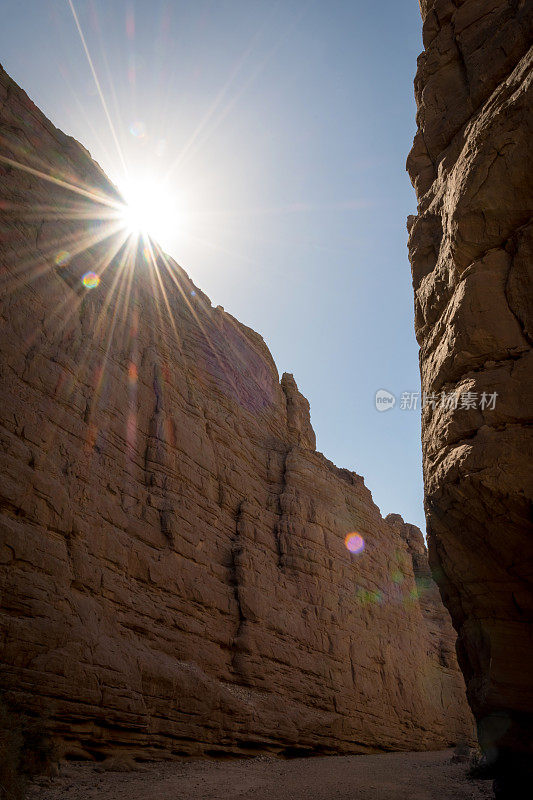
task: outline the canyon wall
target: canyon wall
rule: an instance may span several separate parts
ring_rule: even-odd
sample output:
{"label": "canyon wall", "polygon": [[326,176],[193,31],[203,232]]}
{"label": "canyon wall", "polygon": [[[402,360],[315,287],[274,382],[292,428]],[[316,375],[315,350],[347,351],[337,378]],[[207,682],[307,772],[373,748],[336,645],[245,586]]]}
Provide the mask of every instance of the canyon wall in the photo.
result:
{"label": "canyon wall", "polygon": [[[0,72],[1,306],[0,658],[2,687],[29,711],[45,714],[65,756],[98,757],[123,747],[139,758],[272,752],[280,755],[440,748],[473,735],[473,725],[454,651],[455,633],[430,576],[422,535],[396,516],[384,521],[360,475],[336,467],[317,451],[307,403],[290,374],[280,378],[263,338],[211,303],[177,264],[160,253],[154,243],[129,237],[116,212],[121,198],[86,151],[47,120],[4,72]],[[345,536],[357,532],[354,553],[345,548]]]}
{"label": "canyon wall", "polygon": [[[533,289],[532,266],[533,244],[531,170],[533,155],[532,33],[533,3],[522,0],[422,0],[424,51],[420,57],[415,82],[418,130],[407,164],[418,198],[418,215],[408,219],[410,255],[415,296],[415,327],[420,349],[422,388],[428,395],[422,419],[425,496],[430,560],[458,635],[458,654],[486,758],[504,796],[520,797],[518,785],[533,763],[533,591],[533,531],[531,511],[533,492]],[[517,778],[515,788],[500,787]]]}

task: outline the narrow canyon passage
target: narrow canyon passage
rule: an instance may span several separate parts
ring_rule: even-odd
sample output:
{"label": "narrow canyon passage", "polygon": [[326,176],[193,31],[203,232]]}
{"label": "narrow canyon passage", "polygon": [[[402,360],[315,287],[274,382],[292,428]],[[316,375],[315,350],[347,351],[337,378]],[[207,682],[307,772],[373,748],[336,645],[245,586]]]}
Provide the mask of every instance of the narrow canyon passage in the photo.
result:
{"label": "narrow canyon passage", "polygon": [[[350,139],[349,156],[336,154],[335,137],[344,123],[310,92],[302,118],[289,125],[291,102],[264,116],[267,143],[290,135],[292,179],[323,170],[318,203],[290,199],[271,209],[258,174],[246,167],[234,137],[223,138],[233,174],[257,189],[260,212],[239,201],[253,256],[238,282],[219,252],[216,268],[236,297],[251,274],[258,283],[270,274],[277,299],[238,309],[184,269],[152,228],[166,215],[175,231],[186,224],[173,213],[169,179],[187,153],[204,142],[203,126],[225,106],[217,127],[246,93],[248,82],[230,99],[234,72],[177,160],[168,158],[164,192],[128,195],[96,138],[64,134],[62,118],[10,69],[0,74],[0,800],[489,800],[529,800],[533,783],[533,575],[531,511],[533,498],[533,201],[526,166],[533,163],[533,0],[420,0],[423,46],[415,79],[416,131],[406,167],[397,159],[400,111],[383,100],[395,64],[383,34],[383,19],[405,47],[389,13],[404,4],[341,0],[333,5],[294,0],[304,11],[294,25],[305,27],[308,6],[322,8],[301,51],[294,82],[313,51],[319,77],[340,48],[341,10],[358,7],[350,22],[359,32],[377,21],[384,73],[339,64],[332,85],[371,140],[391,139],[377,162]],[[68,0],[66,11],[127,174],[128,168],[111,118],[118,95],[108,109],[89,49],[99,0]],[[310,243],[313,225],[298,232],[307,245],[298,258],[266,222],[281,216],[295,233],[301,213],[312,211],[334,220],[324,248]],[[137,85],[133,53],[149,3],[100,3],[121,10],[115,19],[128,42],[128,82]],[[388,301],[414,311],[413,348],[397,358]],[[267,93],[258,88],[284,49],[276,43],[264,63],[250,46],[261,105],[294,80],[283,68]],[[130,145],[164,151],[177,126],[157,138],[137,116],[121,133]],[[384,214],[397,164],[417,213]],[[297,169],[297,155],[327,116],[326,154]],[[406,294],[401,297],[391,280],[400,248],[377,252],[401,226]],[[339,201],[327,197],[335,174],[351,173],[362,197]],[[385,381],[387,361],[402,364],[401,390]],[[277,268],[260,246],[261,236],[283,249]],[[321,355],[309,333],[330,328],[330,343]],[[363,73],[369,96],[361,105],[349,93]],[[231,220],[233,212],[206,211],[212,194],[205,183],[203,216]],[[368,215],[354,240],[346,212]],[[291,343],[290,359],[256,330]],[[293,6],[244,0],[231,22],[242,21],[246,6]],[[176,37],[170,50],[177,74],[185,75]],[[171,27],[165,11],[155,41],[156,51]],[[201,69],[185,82],[196,103]],[[232,32],[212,24],[225,52]],[[418,349],[421,391],[407,391],[410,365],[418,388]],[[312,419],[309,399],[332,410]],[[387,110],[386,125],[368,112],[377,104]],[[330,453],[321,426],[343,449]],[[399,453],[395,474],[387,472],[395,445]],[[416,451],[418,473],[406,458],[408,446]],[[205,40],[204,16],[198,15],[199,42]],[[273,179],[259,154],[252,163]],[[183,101],[168,91],[168,111]],[[249,71],[248,52],[234,73]],[[351,297],[348,311],[341,314],[340,296]],[[346,373],[350,391],[336,395]],[[408,497],[419,481],[416,509]],[[344,251],[345,272],[333,272]],[[359,48],[343,39],[348,56]]]}
{"label": "narrow canyon passage", "polygon": [[[0,672],[11,699],[47,719],[61,758],[101,759],[118,748],[138,759],[251,755],[327,755],[395,750],[442,749],[473,738],[474,727],[454,649],[455,633],[431,575],[422,532],[396,514],[383,517],[361,475],[338,467],[317,451],[309,404],[290,373],[280,376],[264,338],[212,303],[183,269],[152,242],[137,241],[123,224],[116,190],[81,145],[55,128],[8,75],[0,70],[5,133],[1,141],[0,163],[7,208],[1,245],[6,290],[0,309],[5,321],[0,354],[6,366],[1,410],[4,482],[0,490],[0,541],[4,546],[0,575],[4,593],[1,610]],[[93,187],[80,196],[53,175],[69,175],[69,185]]]}

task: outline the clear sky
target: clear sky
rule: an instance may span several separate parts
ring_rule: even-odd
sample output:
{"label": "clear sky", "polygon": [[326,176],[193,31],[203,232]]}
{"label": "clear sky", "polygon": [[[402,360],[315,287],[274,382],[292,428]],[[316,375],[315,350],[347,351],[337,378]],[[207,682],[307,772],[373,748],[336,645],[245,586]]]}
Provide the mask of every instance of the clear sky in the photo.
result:
{"label": "clear sky", "polygon": [[[384,388],[397,394],[419,391],[418,350],[413,332],[413,301],[406,247],[406,216],[415,210],[415,197],[404,167],[415,129],[413,79],[422,42],[418,0],[72,0],[107,108],[106,113],[87,59],[69,0],[3,0],[0,51],[3,66],[56,125],[80,141],[121,189],[142,186],[143,197],[156,185],[172,212],[159,215],[159,241],[214,302],[263,335],[281,371],[292,372],[309,402],[319,450],[338,465],[362,474],[383,514],[395,512],[424,528],[419,411],[394,408],[382,414],[375,410],[375,391]],[[122,158],[130,175],[127,188]]]}

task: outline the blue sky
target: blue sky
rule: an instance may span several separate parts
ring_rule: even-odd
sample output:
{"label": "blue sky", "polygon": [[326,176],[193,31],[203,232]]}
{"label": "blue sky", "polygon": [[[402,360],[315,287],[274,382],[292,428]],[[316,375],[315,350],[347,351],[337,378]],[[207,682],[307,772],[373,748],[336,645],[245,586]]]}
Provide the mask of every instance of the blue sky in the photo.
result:
{"label": "blue sky", "polygon": [[119,149],[133,182],[163,183],[177,223],[160,234],[161,243],[215,303],[263,335],[281,371],[292,372],[309,402],[319,450],[337,464],[362,474],[383,514],[395,512],[424,528],[420,440],[420,412],[395,408],[383,414],[375,411],[375,391],[384,388],[397,394],[419,390],[418,351],[413,332],[413,301],[406,243],[405,216],[415,211],[415,198],[404,165],[415,130],[413,83],[417,56],[422,49],[418,0],[187,0],[73,0],[114,130],[103,108],[68,0],[4,0],[0,44],[2,64],[56,125],[79,140],[119,186],[125,181]]}

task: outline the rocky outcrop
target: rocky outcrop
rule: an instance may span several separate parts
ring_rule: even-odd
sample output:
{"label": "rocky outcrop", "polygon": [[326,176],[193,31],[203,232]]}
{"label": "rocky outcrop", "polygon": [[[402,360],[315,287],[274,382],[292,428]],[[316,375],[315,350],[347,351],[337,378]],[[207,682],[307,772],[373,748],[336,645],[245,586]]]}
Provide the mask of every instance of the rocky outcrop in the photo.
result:
{"label": "rocky outcrop", "polygon": [[516,775],[516,787],[505,790],[517,798],[519,776],[533,760],[533,694],[531,684],[533,657],[532,526],[531,521],[533,434],[533,357],[532,199],[530,171],[533,155],[532,35],[533,5],[524,0],[426,0],[421,3],[425,52],[420,56],[415,84],[418,130],[407,165],[419,199],[418,216],[409,218],[409,246],[415,295],[415,328],[420,347],[422,389],[427,395],[422,420],[425,496],[430,560],[458,634],[458,658],[466,678],[468,696],[478,722],[480,740],[495,775]]}
{"label": "rocky outcrop", "polygon": [[[129,239],[117,215],[118,194],[83,148],[53,127],[4,72],[0,75],[0,179],[3,203],[0,250],[2,293],[1,378],[0,655],[3,687],[30,711],[44,709],[65,755],[96,756],[125,748],[139,758],[272,752],[284,755],[440,748],[471,735],[473,727],[453,649],[454,633],[446,610],[435,599],[420,534],[400,521],[383,520],[360,476],[336,467],[316,451],[308,404],[290,374],[281,378],[262,338],[211,303],[178,266],[150,243]],[[344,545],[349,532],[361,535],[365,547],[352,554]]]}

